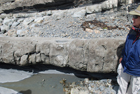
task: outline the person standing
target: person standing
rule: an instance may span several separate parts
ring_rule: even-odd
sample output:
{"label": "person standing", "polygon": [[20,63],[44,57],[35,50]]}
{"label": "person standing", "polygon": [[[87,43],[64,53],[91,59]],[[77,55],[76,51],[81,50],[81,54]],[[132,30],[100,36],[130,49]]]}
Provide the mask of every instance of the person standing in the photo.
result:
{"label": "person standing", "polygon": [[119,60],[119,64],[120,63],[118,67],[117,72],[118,72],[117,81],[119,85],[118,94],[137,94],[139,93],[140,94],[139,90],[140,92],[140,4],[134,11],[130,11],[129,14],[132,15],[133,15],[133,26],[131,30],[130,30],[128,34],[125,42],[125,46],[122,52],[122,56]]}

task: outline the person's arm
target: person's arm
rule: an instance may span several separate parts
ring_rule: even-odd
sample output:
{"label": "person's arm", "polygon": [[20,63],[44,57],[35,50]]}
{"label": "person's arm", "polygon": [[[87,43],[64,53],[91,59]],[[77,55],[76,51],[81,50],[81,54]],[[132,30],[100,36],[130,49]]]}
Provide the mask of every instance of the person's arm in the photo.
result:
{"label": "person's arm", "polygon": [[119,59],[119,62],[120,64],[123,58],[122,57]]}

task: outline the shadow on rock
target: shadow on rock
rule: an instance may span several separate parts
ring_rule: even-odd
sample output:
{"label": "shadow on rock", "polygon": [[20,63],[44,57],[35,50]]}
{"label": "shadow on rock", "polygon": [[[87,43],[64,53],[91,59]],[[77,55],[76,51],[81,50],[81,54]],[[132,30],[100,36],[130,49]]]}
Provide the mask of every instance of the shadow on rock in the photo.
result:
{"label": "shadow on rock", "polygon": [[78,70],[68,67],[61,67],[50,65],[44,64],[40,64],[25,66],[19,66],[11,64],[7,64],[1,63],[0,66],[0,68],[5,69],[14,69],[18,70],[31,72],[36,73],[43,71],[51,70],[55,70],[63,73],[70,74],[72,73],[73,74],[77,77],[79,78],[83,78],[96,79],[96,80],[99,79],[116,79],[116,74],[114,73],[97,73],[82,71]]}
{"label": "shadow on rock", "polygon": [[125,45],[125,43],[122,44],[118,46],[116,54],[117,54],[118,58],[118,63],[117,66],[119,63],[119,59],[120,59],[122,55],[122,51]]}
{"label": "shadow on rock", "polygon": [[27,90],[25,91],[21,91],[18,93],[25,94],[32,94],[32,91],[31,90]]}

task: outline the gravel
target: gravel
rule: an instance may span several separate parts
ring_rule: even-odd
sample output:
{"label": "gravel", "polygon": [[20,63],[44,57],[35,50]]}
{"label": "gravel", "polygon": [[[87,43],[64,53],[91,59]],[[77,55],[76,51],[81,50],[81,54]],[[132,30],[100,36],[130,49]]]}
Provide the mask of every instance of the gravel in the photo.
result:
{"label": "gravel", "polygon": [[[73,39],[77,38],[82,39],[102,38],[106,38],[115,37],[113,38],[122,37],[126,37],[131,26],[132,26],[131,21],[132,17],[127,14],[127,11],[123,10],[119,11],[111,11],[101,12],[97,13],[87,14],[84,16],[83,17],[83,13],[85,13],[84,9],[79,12],[75,12],[80,16],[72,16],[75,14],[70,14],[68,10],[62,11],[64,10],[59,10],[58,12],[54,11],[47,11],[27,14],[27,13],[12,14],[14,15],[9,14],[8,13],[4,19],[2,15],[4,15],[5,14],[1,14],[0,18],[1,26],[0,25],[1,30],[1,34],[3,34],[3,36],[18,37],[56,37]],[[90,21],[92,21],[95,20],[99,22],[99,23],[103,23],[107,25],[105,26],[113,26],[111,27],[117,26],[118,28],[110,30],[105,27],[100,26],[96,26],[96,24],[89,24],[89,27],[86,27],[87,30],[84,30],[81,25],[85,22]],[[49,12],[51,15],[46,14]],[[123,28],[124,29],[119,29],[119,28]],[[93,28],[95,29],[90,29]]]}

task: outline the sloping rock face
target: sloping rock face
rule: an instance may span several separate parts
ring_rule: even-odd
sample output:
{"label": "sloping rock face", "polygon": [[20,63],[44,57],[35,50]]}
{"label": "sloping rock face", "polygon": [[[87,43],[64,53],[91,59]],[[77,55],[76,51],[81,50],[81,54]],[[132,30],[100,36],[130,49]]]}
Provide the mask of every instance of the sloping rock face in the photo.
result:
{"label": "sloping rock face", "polygon": [[58,39],[38,38],[26,38],[6,37],[0,37],[0,62],[3,63],[13,64],[21,66],[22,66],[41,63],[42,64],[49,64],[61,67],[70,67],[78,70],[85,71],[89,72],[108,73],[116,72],[116,70],[118,63],[118,59],[120,56],[122,48],[122,44],[124,43],[125,39],[121,38],[120,39],[108,38],[87,40],[75,39],[77,40],[62,39]]}
{"label": "sloping rock face", "polygon": [[[46,7],[55,6],[55,7],[60,5],[64,5],[66,4],[68,5],[73,4],[73,6],[87,5],[88,3],[88,5],[91,4],[89,5],[94,4],[98,5],[94,7],[98,9],[96,10],[100,10],[99,11],[103,9],[110,9],[116,7],[118,7],[118,3],[125,4],[130,4],[134,2],[136,0],[1,0],[0,3],[0,12],[4,12],[3,11],[15,9],[27,7],[35,7],[35,5],[39,5],[37,6],[40,7],[43,5],[46,5]],[[98,6],[100,7],[97,7]]]}

